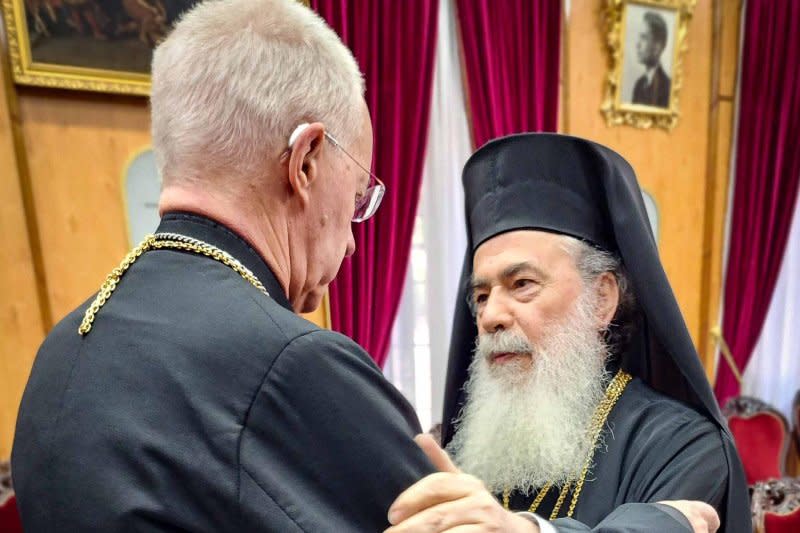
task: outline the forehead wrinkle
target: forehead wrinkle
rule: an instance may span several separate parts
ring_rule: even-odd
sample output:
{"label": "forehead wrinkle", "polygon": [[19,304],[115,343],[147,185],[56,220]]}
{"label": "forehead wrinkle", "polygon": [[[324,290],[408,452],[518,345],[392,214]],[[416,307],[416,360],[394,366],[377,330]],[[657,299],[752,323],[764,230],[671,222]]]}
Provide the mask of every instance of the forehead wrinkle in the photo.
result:
{"label": "forehead wrinkle", "polygon": [[[540,268],[528,261],[520,261],[504,268],[499,276],[499,280],[504,281],[526,272],[530,272],[544,280],[550,278]],[[491,286],[491,282],[489,278],[482,276],[475,277],[474,273],[468,287],[469,291],[473,292],[480,289],[485,289]]]}
{"label": "forehead wrinkle", "polygon": [[547,277],[541,269],[528,261],[520,261],[522,262],[515,263],[505,268],[500,275],[501,279],[506,279],[511,278],[521,273],[529,271],[540,277],[544,278]]}

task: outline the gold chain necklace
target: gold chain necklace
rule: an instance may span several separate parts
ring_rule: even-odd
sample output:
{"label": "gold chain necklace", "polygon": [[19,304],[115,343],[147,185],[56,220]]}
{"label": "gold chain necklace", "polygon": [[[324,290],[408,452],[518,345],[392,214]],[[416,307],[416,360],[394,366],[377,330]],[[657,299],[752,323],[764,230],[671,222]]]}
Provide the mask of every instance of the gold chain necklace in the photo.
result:
{"label": "gold chain necklace", "polygon": [[209,257],[231,268],[265,295],[270,295],[264,286],[252,272],[227,252],[203,241],[175,233],[159,233],[154,235],[147,235],[143,241],[127,254],[118,267],[113,270],[107,277],[94,300],[86,311],[77,332],[83,336],[90,331],[97,313],[110,297],[123,275],[142,254],[150,250],[165,249],[172,249],[192,252]]}
{"label": "gold chain necklace", "polygon": [[[593,445],[584,464],[581,474],[577,482],[566,517],[572,517],[587,475],[590,468],[599,437],[610,413],[628,384],[632,380],[632,376],[620,369],[607,387],[605,396],[594,412],[589,429],[592,435]],[[558,515],[571,486],[573,480],[569,478],[561,490],[549,519],[554,520]],[[534,513],[552,487],[552,483],[548,482],[540,489],[527,512]],[[510,500],[510,488],[503,491],[502,499],[503,507],[508,511]]]}

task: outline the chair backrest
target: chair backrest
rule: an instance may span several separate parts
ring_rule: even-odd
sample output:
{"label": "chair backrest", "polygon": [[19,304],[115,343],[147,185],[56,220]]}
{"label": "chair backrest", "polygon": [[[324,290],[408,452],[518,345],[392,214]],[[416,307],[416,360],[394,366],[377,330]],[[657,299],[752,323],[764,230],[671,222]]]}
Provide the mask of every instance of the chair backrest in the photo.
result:
{"label": "chair backrest", "polygon": [[764,514],[764,533],[796,533],[800,532],[800,506],[793,511],[785,514],[779,514],[768,512]]}
{"label": "chair backrest", "polygon": [[0,532],[7,533],[22,533],[22,528],[11,481],[10,467],[8,462],[0,462]]}
{"label": "chair backrest", "polygon": [[800,532],[800,478],[782,478],[756,483],[753,489],[752,501],[753,521],[757,533],[795,533]]}
{"label": "chair backrest", "polygon": [[771,406],[755,398],[741,396],[730,399],[723,410],[743,463],[748,483],[752,485],[758,481],[779,477],[783,475],[789,440],[788,424],[784,416]]}

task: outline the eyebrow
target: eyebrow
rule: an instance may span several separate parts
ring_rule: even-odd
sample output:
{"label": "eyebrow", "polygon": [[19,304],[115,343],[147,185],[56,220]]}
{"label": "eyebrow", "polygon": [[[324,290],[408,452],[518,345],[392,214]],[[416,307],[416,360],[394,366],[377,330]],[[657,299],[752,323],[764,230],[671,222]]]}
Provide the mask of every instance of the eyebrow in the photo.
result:
{"label": "eyebrow", "polygon": [[[508,279],[525,272],[530,272],[544,280],[548,279],[548,276],[538,267],[526,261],[511,264],[503,270],[500,275],[500,279]],[[488,287],[490,283],[488,279],[483,277],[473,277],[468,288],[470,292]]]}

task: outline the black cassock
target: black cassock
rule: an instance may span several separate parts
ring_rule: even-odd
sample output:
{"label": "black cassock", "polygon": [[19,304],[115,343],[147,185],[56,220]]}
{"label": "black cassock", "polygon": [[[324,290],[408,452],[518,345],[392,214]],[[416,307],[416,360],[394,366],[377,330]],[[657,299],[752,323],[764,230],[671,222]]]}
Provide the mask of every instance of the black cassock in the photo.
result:
{"label": "black cassock", "polygon": [[[574,520],[564,517],[574,492],[569,492],[554,524],[562,531],[671,531],[686,532],[685,523],[675,509],[665,506],[641,505],[665,500],[688,499],[705,501],[718,509],[723,504],[727,489],[728,469],[719,432],[711,422],[687,407],[656,392],[636,378],[627,387],[609,417],[604,444],[595,454],[593,467],[584,484],[575,509]],[[549,519],[557,499],[559,490],[552,487],[536,512]],[[510,509],[527,510],[538,491],[530,495],[511,494]]]}
{"label": "black cassock", "polygon": [[[609,416],[604,448],[598,450],[572,518],[564,518],[568,505],[563,505],[554,524],[562,531],[691,531],[687,520],[671,508],[651,503],[663,500],[697,499],[712,504],[720,513],[723,533],[751,532],[749,501],[742,467],[729,432],[719,410],[661,264],[634,171],[622,157],[610,149],[587,140],[563,135],[541,133],[514,135],[491,141],[478,150],[465,165],[463,177],[469,247],[464,261],[451,342],[443,416],[443,443],[448,444],[455,431],[455,422],[466,400],[463,386],[467,378],[477,330],[467,304],[473,253],[483,242],[507,231],[530,229],[568,235],[619,256],[638,303],[632,337],[618,351],[614,363],[637,378],[630,383]],[[536,513],[548,518],[557,498],[553,488]],[[511,495],[511,509],[526,511],[533,496]]]}
{"label": "black cassock", "polygon": [[272,296],[267,297],[228,266],[202,255],[174,250],[147,251],[130,267],[84,337],[77,333],[87,303],[81,306],[53,328],[37,355],[20,409],[12,457],[12,471],[24,530],[41,531],[373,532],[388,528],[387,509],[400,492],[434,470],[411,438],[421,430],[412,408],[384,378],[369,356],[349,338],[319,328],[295,314],[269,268],[246,242],[223,226],[200,216],[175,213],[164,216],[159,230],[196,238],[226,251],[254,273]]}

